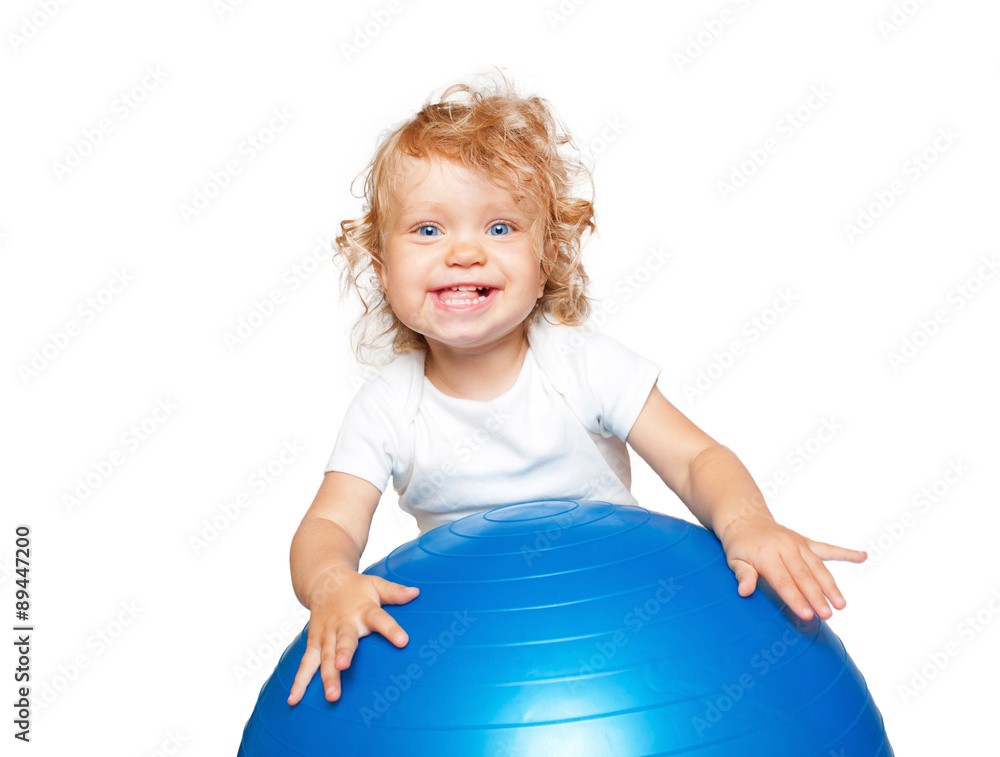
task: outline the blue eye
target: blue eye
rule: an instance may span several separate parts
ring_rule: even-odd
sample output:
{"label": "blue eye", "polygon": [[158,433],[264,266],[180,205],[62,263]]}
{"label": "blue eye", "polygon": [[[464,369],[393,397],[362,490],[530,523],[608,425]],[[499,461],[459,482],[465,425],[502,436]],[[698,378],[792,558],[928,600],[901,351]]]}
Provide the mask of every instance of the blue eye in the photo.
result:
{"label": "blue eye", "polygon": [[489,232],[491,236],[503,236],[509,234],[511,230],[510,225],[506,223],[500,222],[492,225]]}
{"label": "blue eye", "polygon": [[436,236],[441,232],[438,228],[432,225],[425,225],[417,228],[417,234],[425,236]]}

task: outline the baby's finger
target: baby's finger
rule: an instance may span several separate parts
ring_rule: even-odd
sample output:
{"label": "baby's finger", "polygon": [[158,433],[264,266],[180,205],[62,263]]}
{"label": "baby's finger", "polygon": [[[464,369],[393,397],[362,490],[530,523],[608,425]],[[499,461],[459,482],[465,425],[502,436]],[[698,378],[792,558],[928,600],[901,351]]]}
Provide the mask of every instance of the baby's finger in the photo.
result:
{"label": "baby's finger", "polygon": [[408,635],[389,613],[378,607],[370,613],[367,618],[367,625],[371,630],[379,633],[396,646],[401,648],[407,644],[408,640]]}
{"label": "baby's finger", "polygon": [[821,618],[828,618],[832,616],[832,611],[827,602],[821,586],[814,573],[813,569],[800,554],[785,554],[782,558],[795,583],[796,588]]}
{"label": "baby's finger", "polygon": [[349,625],[345,625],[339,629],[337,636],[335,658],[334,666],[341,672],[349,667],[358,644],[358,631],[353,627]]}
{"label": "baby's finger", "polygon": [[831,604],[838,609],[844,609],[846,606],[846,601],[838,587],[831,573],[822,561],[814,553],[806,552],[803,556],[812,568],[815,577],[821,586],[823,593],[829,600]]}
{"label": "baby's finger", "polygon": [[813,612],[808,601],[804,598],[792,575],[785,564],[778,556],[759,566],[759,574],[764,577],[779,596],[793,612],[804,620],[812,620]]}
{"label": "baby's finger", "polygon": [[380,577],[376,577],[376,589],[382,604],[387,604],[398,605],[405,604],[416,598],[419,594],[419,588],[406,586],[388,581]]}
{"label": "baby's finger", "polygon": [[325,698],[332,702],[338,700],[341,692],[340,681],[340,671],[336,668],[337,633],[330,633],[324,640],[323,649],[320,659],[320,673],[324,688]]}
{"label": "baby's finger", "polygon": [[807,542],[810,548],[821,560],[830,560],[847,561],[857,563],[864,562],[867,558],[867,553],[863,551],[845,548],[827,543],[814,541],[807,538]]}
{"label": "baby's finger", "polygon": [[742,560],[734,559],[729,561],[729,567],[733,572],[738,583],[737,591],[739,595],[745,597],[750,595],[755,591],[758,574],[752,565]]}
{"label": "baby's finger", "polygon": [[289,705],[295,705],[301,700],[309,683],[320,666],[320,653],[318,648],[307,645],[306,649],[297,672],[287,701]]}

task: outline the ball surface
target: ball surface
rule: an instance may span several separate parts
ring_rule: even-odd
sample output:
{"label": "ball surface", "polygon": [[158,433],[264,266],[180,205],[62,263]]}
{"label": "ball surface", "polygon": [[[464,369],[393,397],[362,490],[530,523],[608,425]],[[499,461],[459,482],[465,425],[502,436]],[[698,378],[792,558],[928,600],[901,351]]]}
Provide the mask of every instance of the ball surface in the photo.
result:
{"label": "ball surface", "polygon": [[549,501],[498,508],[439,527],[402,546],[364,572],[422,590],[418,598],[406,605],[384,607],[409,634],[409,645],[399,650],[376,633],[362,639],[350,668],[342,673],[341,700],[327,703],[319,674],[313,677],[301,702],[291,707],[286,701],[305,648],[308,626],[286,650],[264,687],[243,734],[241,757],[311,755],[572,756],[628,757],[680,753],[697,756],[886,757],[892,754],[879,713],[862,678],[837,636],[818,618],[802,622],[761,579],[751,597],[741,598],[718,539],[704,528],[639,508],[595,502]]}

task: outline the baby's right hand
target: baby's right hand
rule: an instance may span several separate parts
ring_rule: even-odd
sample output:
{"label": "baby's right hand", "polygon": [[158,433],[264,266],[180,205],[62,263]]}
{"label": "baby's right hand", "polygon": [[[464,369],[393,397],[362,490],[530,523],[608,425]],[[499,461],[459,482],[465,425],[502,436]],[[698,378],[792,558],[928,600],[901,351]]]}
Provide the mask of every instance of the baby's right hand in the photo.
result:
{"label": "baby's right hand", "polygon": [[390,582],[380,577],[360,574],[344,566],[332,568],[321,576],[309,597],[310,617],[306,648],[287,701],[292,706],[299,702],[316,671],[320,671],[327,701],[336,701],[340,696],[340,672],[349,667],[359,639],[375,631],[401,649],[408,641],[408,636],[398,623],[382,608],[383,604],[404,605],[418,596],[419,589]]}

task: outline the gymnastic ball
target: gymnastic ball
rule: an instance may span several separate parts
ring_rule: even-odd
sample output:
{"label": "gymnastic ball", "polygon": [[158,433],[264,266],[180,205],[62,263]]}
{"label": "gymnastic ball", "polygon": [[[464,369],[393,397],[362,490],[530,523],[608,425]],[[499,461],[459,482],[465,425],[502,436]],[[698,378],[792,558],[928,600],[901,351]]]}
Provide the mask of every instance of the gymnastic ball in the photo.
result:
{"label": "gymnastic ball", "polygon": [[638,508],[596,502],[548,501],[501,507],[441,526],[403,545],[364,572],[421,589],[410,604],[384,607],[409,634],[409,645],[399,650],[376,633],[361,639],[351,667],[342,673],[342,696],[336,703],[326,701],[320,676],[315,675],[298,705],[286,702],[305,648],[308,626],[286,650],[264,686],[244,731],[240,757],[378,755],[600,757],[682,753],[686,756],[889,757],[892,753],[878,708],[839,638],[817,617],[805,622],[793,614],[762,579],[751,597],[740,597],[720,544],[711,532],[687,522]]}

